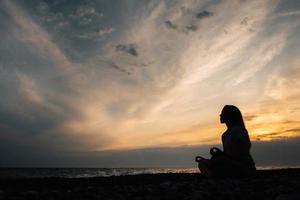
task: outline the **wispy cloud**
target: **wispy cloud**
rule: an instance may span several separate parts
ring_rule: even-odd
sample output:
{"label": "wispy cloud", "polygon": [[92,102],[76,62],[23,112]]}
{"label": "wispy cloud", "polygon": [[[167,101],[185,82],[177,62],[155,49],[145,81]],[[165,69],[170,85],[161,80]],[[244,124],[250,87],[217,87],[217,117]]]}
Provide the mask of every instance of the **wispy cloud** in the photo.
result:
{"label": "wispy cloud", "polygon": [[278,13],[277,16],[284,17],[296,16],[300,15],[300,10],[298,10],[294,11],[286,12]]}
{"label": "wispy cloud", "polygon": [[213,13],[205,10],[204,11],[197,13],[196,17],[199,19],[207,18],[208,17],[212,17],[213,15]]}
{"label": "wispy cloud", "polygon": [[[80,73],[82,65],[72,61],[68,58],[50,35],[21,9],[11,1],[3,1],[2,4],[14,20],[16,24],[16,28],[15,37],[23,43],[27,49],[35,53],[49,62],[49,65],[54,67],[54,77],[49,77],[45,80],[36,80],[25,73],[18,72],[17,76],[20,82],[19,87],[19,98],[23,101],[24,105],[15,105],[9,112],[16,116],[16,121],[21,124],[32,124],[31,134],[39,132],[40,136],[31,141],[38,141],[46,146],[46,143],[53,144],[48,137],[56,137],[61,141],[57,141],[58,144],[62,142],[66,148],[76,149],[77,148],[98,148],[109,143],[111,136],[106,136],[101,124],[85,120],[91,120],[88,108],[84,108],[85,104],[90,101],[90,97],[83,97],[95,90],[87,87],[86,74]],[[80,145],[72,146],[74,140],[69,137],[75,136],[80,139]],[[93,120],[97,121],[101,120],[101,115],[96,115]],[[20,134],[21,130],[17,128],[14,134]],[[79,131],[76,127],[81,127]],[[22,118],[17,117],[20,114]],[[44,127],[45,121],[48,121]]]}
{"label": "wispy cloud", "polygon": [[[35,110],[43,113],[43,121],[59,119],[50,125],[37,129],[41,134],[36,140],[46,142],[58,134],[62,145],[69,144],[74,149],[96,150],[158,146],[171,146],[219,141],[219,134],[223,129],[218,125],[218,115],[223,105],[229,103],[236,104],[245,110],[247,122],[255,137],[262,128],[258,123],[267,124],[269,117],[275,123],[291,120],[292,116],[284,118],[279,103],[284,101],[290,113],[298,107],[291,97],[299,91],[286,82],[296,73],[290,74],[284,78],[275,74],[273,64],[284,57],[283,53],[291,44],[291,33],[296,26],[284,21],[277,21],[275,10],[277,5],[274,1],[225,2],[195,1],[176,2],[170,1],[149,2],[133,12],[123,9],[116,18],[108,19],[99,10],[101,6],[81,5],[74,5],[70,12],[58,13],[39,12],[46,19],[48,15],[58,17],[52,20],[53,26],[62,26],[59,30],[48,29],[44,20],[40,21],[19,4],[12,1],[2,1],[1,6],[15,23],[12,27],[12,36],[18,44],[22,48],[37,60],[23,65],[31,65],[34,70],[28,71],[19,67],[12,73],[16,73],[18,96],[27,103],[20,109],[23,113],[28,113],[36,119],[35,126],[39,121],[40,115],[36,115]],[[269,100],[275,107],[265,106],[271,110],[258,110],[251,112],[251,108],[256,107],[258,102]],[[265,130],[264,134],[285,130],[275,129]],[[290,126],[289,134],[297,130],[297,126]],[[290,69],[291,65],[287,63],[286,68]],[[291,79],[298,84],[296,77]],[[10,109],[9,114],[17,111]],[[49,113],[49,118],[45,117],[45,113]],[[293,93],[285,94],[285,90]],[[87,23],[81,24],[85,19]]]}
{"label": "wispy cloud", "polygon": [[136,45],[132,44],[120,44],[116,46],[116,50],[119,52],[124,52],[129,54],[133,56],[138,56],[138,53],[136,49]]}
{"label": "wispy cloud", "polygon": [[168,21],[165,21],[165,24],[167,28],[174,29],[176,30],[178,28],[177,25],[173,24],[170,20],[166,20]]}
{"label": "wispy cloud", "polygon": [[[17,73],[17,76],[20,82],[19,91],[19,97],[25,102],[27,101],[32,104],[29,108],[27,106],[26,110],[34,109],[32,108],[35,107],[40,107],[40,112],[42,112],[42,109],[50,115],[54,113],[57,115],[62,115],[63,113],[63,108],[61,108],[57,105],[53,104],[46,99],[45,100],[45,96],[42,93],[41,88],[39,88],[35,81],[24,74],[20,73]],[[25,109],[24,112],[26,112]]]}
{"label": "wispy cloud", "polygon": [[16,36],[21,39],[23,42],[36,48],[36,53],[42,54],[41,55],[46,58],[49,57],[56,62],[55,66],[63,70],[70,68],[72,64],[70,62],[55,43],[53,43],[50,35],[44,30],[34,22],[26,16],[24,12],[16,5],[13,2],[4,0],[2,3],[11,15],[15,21],[18,26],[18,30],[14,33],[19,36]]}
{"label": "wispy cloud", "polygon": [[100,28],[92,32],[90,32],[78,35],[77,37],[79,38],[86,39],[103,39],[107,36],[114,32],[115,30],[114,28],[110,27],[108,28]]}
{"label": "wispy cloud", "polygon": [[[300,107],[298,105],[299,92],[298,87],[299,83],[298,79],[300,71],[298,60],[300,59],[291,60],[282,66],[278,67],[275,71],[270,77],[264,89],[264,93],[260,99],[260,103],[258,103],[257,109],[253,110],[252,113],[255,113],[256,117],[252,119],[249,123],[253,130],[254,135],[260,140],[264,140],[279,139],[291,137],[298,137],[300,132],[299,131],[299,124],[297,120],[299,116]],[[285,68],[286,64],[289,68]],[[284,70],[287,70],[284,74]]]}

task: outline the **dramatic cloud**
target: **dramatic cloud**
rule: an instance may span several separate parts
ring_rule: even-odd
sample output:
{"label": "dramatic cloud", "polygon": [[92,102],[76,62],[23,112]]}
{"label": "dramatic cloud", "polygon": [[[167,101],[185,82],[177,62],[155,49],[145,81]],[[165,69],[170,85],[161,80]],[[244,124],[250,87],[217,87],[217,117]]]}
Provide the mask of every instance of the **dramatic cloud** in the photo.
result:
{"label": "dramatic cloud", "polygon": [[175,148],[187,145],[208,145],[220,142],[220,137],[225,127],[219,124],[218,114],[225,104],[235,104],[242,110],[251,138],[258,141],[280,141],[299,137],[299,71],[299,9],[295,4],[281,1],[193,1],[120,1],[112,3],[108,1],[61,1],[42,1],[38,3],[31,1],[16,1],[2,0],[0,4],[0,22],[3,27],[0,32],[0,89],[2,96],[0,100],[0,120],[1,142],[5,147],[5,154],[11,154],[24,165],[26,155],[33,155],[32,162],[48,156],[61,161],[65,159],[54,156],[60,153],[67,157],[78,156],[77,152],[90,152],[101,151],[101,155],[105,157],[110,150],[140,149],[128,154],[133,157],[139,153],[155,158],[141,149],[157,147],[162,151],[167,147],[174,148],[170,152],[191,152],[196,149]]}

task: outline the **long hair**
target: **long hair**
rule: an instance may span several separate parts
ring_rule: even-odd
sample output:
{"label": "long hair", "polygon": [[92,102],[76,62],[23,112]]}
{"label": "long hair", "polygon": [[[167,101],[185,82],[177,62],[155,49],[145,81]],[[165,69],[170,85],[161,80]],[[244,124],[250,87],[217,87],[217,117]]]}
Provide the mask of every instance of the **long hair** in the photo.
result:
{"label": "long hair", "polygon": [[227,122],[233,125],[237,125],[245,129],[245,126],[242,115],[240,111],[236,106],[232,105],[225,105],[222,111],[223,114],[225,115]]}

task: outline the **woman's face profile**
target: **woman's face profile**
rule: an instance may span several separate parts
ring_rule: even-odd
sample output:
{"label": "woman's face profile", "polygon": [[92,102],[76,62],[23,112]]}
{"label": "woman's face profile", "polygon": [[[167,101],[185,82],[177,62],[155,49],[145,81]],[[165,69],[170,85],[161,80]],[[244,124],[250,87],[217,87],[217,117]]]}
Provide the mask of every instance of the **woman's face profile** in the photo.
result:
{"label": "woman's face profile", "polygon": [[224,115],[223,110],[220,115],[220,123],[225,123],[224,120]]}
{"label": "woman's face profile", "polygon": [[224,110],[224,108],[223,108],[221,113],[220,116],[220,123],[226,123],[226,114]]}

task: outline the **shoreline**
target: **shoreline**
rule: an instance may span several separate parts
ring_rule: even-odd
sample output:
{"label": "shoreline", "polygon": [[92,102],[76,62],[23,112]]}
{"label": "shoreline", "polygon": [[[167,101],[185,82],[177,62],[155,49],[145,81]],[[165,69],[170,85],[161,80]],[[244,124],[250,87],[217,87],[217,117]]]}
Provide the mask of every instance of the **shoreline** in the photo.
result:
{"label": "shoreline", "polygon": [[106,177],[80,178],[62,178],[56,177],[36,178],[0,179],[0,199],[150,199],[240,199],[300,199],[300,168],[290,168],[286,169],[266,170],[258,170],[254,177],[241,179],[220,179],[203,177],[200,173],[175,173],[153,174],[126,175]]}
{"label": "shoreline", "polygon": [[[170,168],[124,168],[66,168],[68,167],[62,168],[51,168],[43,167],[45,168],[37,167],[21,167],[17,168],[17,167],[10,168],[6,167],[2,167],[0,170],[0,179],[11,179],[34,178],[48,178],[52,177],[67,178],[83,178],[106,177],[132,175],[154,174],[177,173],[183,174],[186,173],[200,173],[198,168],[192,168],[188,167],[184,168],[183,167],[179,168],[178,167]],[[300,166],[258,166],[256,170],[260,171],[281,170],[296,169],[300,169]]]}

